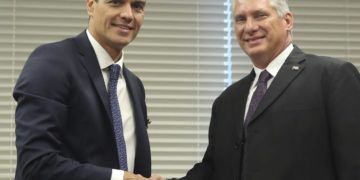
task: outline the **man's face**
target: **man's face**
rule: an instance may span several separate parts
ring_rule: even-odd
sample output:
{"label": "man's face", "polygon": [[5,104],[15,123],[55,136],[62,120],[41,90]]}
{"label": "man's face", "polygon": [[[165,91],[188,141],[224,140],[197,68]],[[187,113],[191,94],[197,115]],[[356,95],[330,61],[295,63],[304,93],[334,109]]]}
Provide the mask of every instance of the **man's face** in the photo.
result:
{"label": "man's face", "polygon": [[235,32],[239,44],[246,54],[251,58],[255,65],[258,63],[267,65],[271,61],[287,47],[291,40],[291,37],[289,33],[292,27],[293,21],[292,14],[288,13],[283,17],[279,17],[275,9],[269,4],[269,0],[236,0],[234,10],[234,18]]}
{"label": "man's face", "polygon": [[121,50],[133,40],[134,40],[139,31],[141,26],[143,22],[144,16],[145,0],[87,0],[87,9],[89,17],[89,30],[94,37],[108,52],[113,58],[117,58],[121,54]]}

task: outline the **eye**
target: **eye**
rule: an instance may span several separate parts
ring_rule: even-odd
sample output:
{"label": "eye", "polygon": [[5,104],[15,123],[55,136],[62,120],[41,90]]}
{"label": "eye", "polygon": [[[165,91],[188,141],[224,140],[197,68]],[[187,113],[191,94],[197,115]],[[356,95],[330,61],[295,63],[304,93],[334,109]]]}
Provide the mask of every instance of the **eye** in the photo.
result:
{"label": "eye", "polygon": [[135,11],[139,12],[143,12],[145,8],[145,2],[143,1],[136,1],[132,3],[132,7]]}
{"label": "eye", "polygon": [[109,4],[112,6],[119,6],[123,4],[123,1],[121,0],[109,0],[108,3]]}
{"label": "eye", "polygon": [[268,14],[264,12],[259,12],[257,13],[256,13],[254,18],[258,20],[260,20],[264,19],[268,17]]}
{"label": "eye", "polygon": [[246,21],[246,17],[244,16],[236,16],[234,20],[235,20],[235,23],[237,23],[241,24],[245,22]]}

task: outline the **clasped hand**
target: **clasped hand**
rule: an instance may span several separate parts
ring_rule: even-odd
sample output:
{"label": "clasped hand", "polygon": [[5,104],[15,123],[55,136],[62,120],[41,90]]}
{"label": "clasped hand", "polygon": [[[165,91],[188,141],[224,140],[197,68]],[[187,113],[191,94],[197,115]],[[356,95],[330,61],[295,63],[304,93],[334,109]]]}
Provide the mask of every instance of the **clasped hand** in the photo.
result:
{"label": "clasped hand", "polygon": [[149,178],[146,178],[139,174],[134,174],[129,172],[125,172],[124,175],[124,180],[167,180],[159,175],[153,175]]}

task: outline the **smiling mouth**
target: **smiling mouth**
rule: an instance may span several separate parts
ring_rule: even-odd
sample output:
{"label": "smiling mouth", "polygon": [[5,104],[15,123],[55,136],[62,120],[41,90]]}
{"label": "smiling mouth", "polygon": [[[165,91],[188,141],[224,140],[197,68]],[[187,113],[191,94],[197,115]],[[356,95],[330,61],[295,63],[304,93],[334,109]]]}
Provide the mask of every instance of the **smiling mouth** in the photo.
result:
{"label": "smiling mouth", "polygon": [[264,36],[258,36],[256,37],[244,38],[244,42],[250,47],[254,47],[261,44],[262,40],[266,37]]}
{"label": "smiling mouth", "polygon": [[121,24],[117,24],[113,23],[112,26],[125,30],[129,31],[135,29],[133,27],[126,25]]}
{"label": "smiling mouth", "polygon": [[249,43],[258,41],[264,38],[262,35],[261,37],[257,37],[249,38],[245,39],[244,41]]}

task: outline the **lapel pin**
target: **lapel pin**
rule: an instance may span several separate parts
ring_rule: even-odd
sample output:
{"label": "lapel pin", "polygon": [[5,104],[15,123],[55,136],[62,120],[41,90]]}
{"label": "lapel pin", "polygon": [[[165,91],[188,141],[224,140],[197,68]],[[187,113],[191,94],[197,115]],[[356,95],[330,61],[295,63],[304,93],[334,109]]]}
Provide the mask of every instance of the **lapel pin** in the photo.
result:
{"label": "lapel pin", "polygon": [[292,70],[296,71],[299,70],[299,66],[292,66]]}

